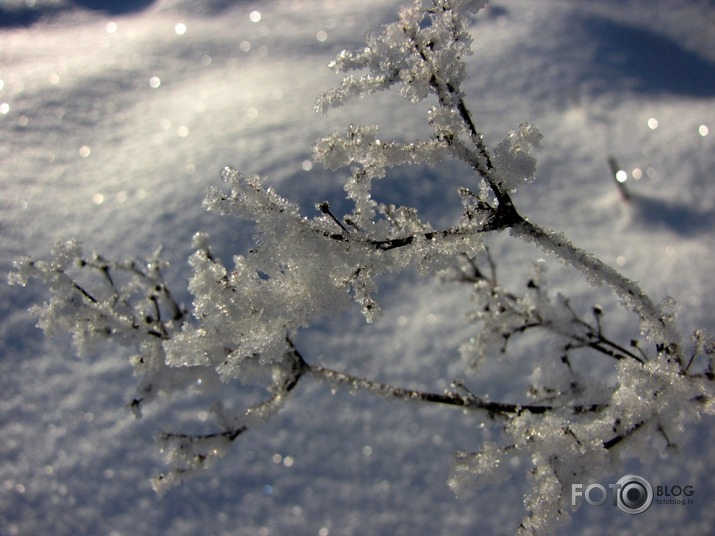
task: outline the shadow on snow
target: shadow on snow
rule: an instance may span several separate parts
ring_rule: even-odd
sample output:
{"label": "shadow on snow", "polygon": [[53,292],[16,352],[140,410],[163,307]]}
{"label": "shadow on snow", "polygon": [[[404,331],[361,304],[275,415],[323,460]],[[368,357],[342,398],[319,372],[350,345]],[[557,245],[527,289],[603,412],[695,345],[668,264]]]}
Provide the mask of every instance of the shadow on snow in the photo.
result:
{"label": "shadow on snow", "polygon": [[630,204],[634,210],[634,222],[652,231],[655,230],[668,229],[682,236],[693,236],[703,232],[709,233],[715,220],[712,211],[704,211],[690,204],[675,202],[637,194],[632,194]]}
{"label": "shadow on snow", "polygon": [[63,12],[79,9],[98,12],[102,14],[114,16],[127,14],[144,10],[154,4],[155,0],[74,0],[58,5],[49,5],[9,7],[0,4],[0,28],[23,27],[31,26],[37,22],[57,15]]}
{"label": "shadow on snow", "polygon": [[590,65],[591,72],[588,76],[598,89],[605,91],[627,89],[648,95],[671,94],[702,98],[715,97],[715,64],[693,51],[687,49],[671,38],[644,28],[597,17],[590,17],[585,19],[573,21],[570,30],[586,43],[591,43],[592,65]]}

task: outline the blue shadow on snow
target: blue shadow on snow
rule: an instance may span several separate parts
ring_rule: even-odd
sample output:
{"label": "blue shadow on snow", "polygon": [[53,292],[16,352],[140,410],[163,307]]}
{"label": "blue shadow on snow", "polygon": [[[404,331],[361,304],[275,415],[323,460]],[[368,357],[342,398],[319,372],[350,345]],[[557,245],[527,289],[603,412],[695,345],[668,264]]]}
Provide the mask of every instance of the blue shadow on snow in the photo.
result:
{"label": "blue shadow on snow", "polygon": [[43,19],[56,15],[61,12],[81,9],[100,12],[109,15],[116,16],[144,10],[153,4],[155,0],[74,0],[66,4],[55,6],[42,5],[37,7],[22,6],[18,7],[7,7],[0,1],[0,28],[17,27],[27,27]]}
{"label": "blue shadow on snow", "polygon": [[631,194],[630,203],[634,210],[634,223],[641,225],[650,231],[667,229],[682,236],[694,236],[700,233],[710,233],[715,219],[712,211],[704,211],[690,204],[686,204],[675,201],[669,201],[638,194]]}
{"label": "blue shadow on snow", "polygon": [[687,49],[671,38],[644,28],[597,17],[589,17],[576,22],[572,27],[580,33],[585,43],[592,43],[595,47],[593,54],[593,66],[598,85],[619,86],[645,94],[672,94],[703,98],[715,97],[715,64],[693,51]]}

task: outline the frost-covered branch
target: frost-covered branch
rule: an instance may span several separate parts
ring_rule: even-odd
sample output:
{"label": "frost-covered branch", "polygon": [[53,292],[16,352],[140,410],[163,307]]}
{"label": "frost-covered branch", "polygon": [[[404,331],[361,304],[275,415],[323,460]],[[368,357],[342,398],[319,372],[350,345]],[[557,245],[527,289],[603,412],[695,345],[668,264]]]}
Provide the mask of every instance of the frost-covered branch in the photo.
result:
{"label": "frost-covered branch", "polygon": [[679,364],[684,365],[681,347],[681,337],[672,315],[665,310],[672,305],[672,299],[665,299],[660,306],[655,305],[651,298],[634,281],[630,280],[597,258],[574,246],[563,234],[550,231],[540,227],[528,221],[524,221],[512,227],[512,235],[528,242],[533,242],[547,252],[554,254],[563,262],[572,266],[583,273],[589,283],[595,286],[607,286],[621,299],[626,307],[636,313],[641,321],[641,330],[659,345],[664,352],[678,360]]}
{"label": "frost-covered branch", "polygon": [[[88,352],[96,342],[108,339],[130,349],[139,387],[129,405],[136,415],[160,395],[188,391],[219,399],[210,409],[219,426],[211,432],[164,431],[158,440],[172,468],[152,481],[160,493],[224,455],[232,443],[281,410],[296,386],[307,378],[386,398],[456,407],[488,417],[490,424],[501,427],[501,443],[489,442],[458,454],[449,481],[455,491],[501,481],[509,476],[507,460],[517,456],[529,461],[532,486],[525,498],[527,514],[517,530],[529,534],[546,534],[568,519],[565,491],[570,485],[618,466],[621,452],[652,448],[647,439],[658,437],[671,449],[687,424],[715,411],[715,344],[711,336],[696,330],[689,354],[671,313],[672,300],[654,301],[638,284],[570,242],[564,235],[542,227],[521,215],[511,194],[536,179],[536,156],[544,136],[526,121],[491,148],[485,141],[462,87],[471,40],[469,18],[486,4],[484,0],[412,0],[401,9],[397,21],[368,36],[363,50],[341,52],[330,66],[346,75],[339,86],[320,95],[316,107],[322,112],[376,92],[398,87],[400,95],[411,102],[433,100],[425,121],[432,130],[427,140],[381,140],[377,125],[351,126],[315,142],[314,158],[329,169],[349,168],[344,191],[353,205],[350,214],[335,214],[327,202],[318,203],[312,217],[302,215],[296,205],[266,186],[263,178],[227,167],[222,171],[226,187],[212,187],[203,205],[210,211],[254,222],[258,235],[254,246],[227,265],[212,252],[208,233],[196,233],[188,288],[194,297],[191,309],[178,303],[162,275],[165,264],[157,252],[147,260],[110,260],[102,255],[87,255],[75,241],[58,244],[50,260],[19,259],[9,282],[24,285],[34,277],[52,293],[49,302],[32,309],[47,335],[70,333],[79,352]],[[442,393],[398,387],[342,372],[305,358],[293,342],[297,333],[323,318],[358,306],[368,323],[380,315],[376,277],[417,266],[423,275],[441,274],[444,281],[467,286],[474,309],[467,319],[475,333],[460,347],[466,374],[482,374],[484,361],[510,358],[515,338],[542,337],[520,364],[528,385],[522,401],[492,400],[488,394],[476,395],[457,379]],[[497,277],[498,262],[484,245],[486,235],[504,230],[577,270],[588,284],[609,289],[640,322],[640,333],[623,341],[609,333],[603,310],[596,305],[581,314],[569,298],[549,292],[544,261],[531,264],[522,289],[508,289]],[[463,207],[447,228],[434,228],[414,207],[385,204],[373,198],[372,181],[387,180],[393,167],[408,165],[439,166],[449,158],[465,163],[472,172],[457,193]],[[237,380],[264,388],[271,394],[243,411],[228,412],[216,386]],[[612,367],[612,374],[603,376],[601,368],[575,363],[583,351]]]}
{"label": "frost-covered branch", "polygon": [[[467,411],[474,411],[486,414],[489,418],[502,417],[507,417],[525,412],[536,414],[543,414],[553,411],[556,407],[548,404],[518,403],[499,402],[488,400],[477,396],[460,383],[456,381],[452,383],[452,389],[439,393],[403,388],[389,384],[378,382],[320,366],[309,366],[307,371],[316,378],[336,386],[340,386],[354,392],[362,391],[389,398],[422,403],[430,403],[458,407]],[[598,404],[569,406],[570,411],[577,413],[594,412],[604,408]]]}
{"label": "frost-covered branch", "polygon": [[479,334],[462,347],[462,351],[471,367],[476,369],[481,361],[492,354],[507,354],[509,340],[526,332],[541,329],[557,336],[564,341],[560,349],[562,353],[561,360],[570,367],[569,354],[572,350],[587,347],[611,358],[618,359],[633,359],[641,363],[649,359],[634,339],[630,341],[630,349],[608,337],[604,331],[601,320],[604,311],[597,305],[592,308],[593,319],[589,320],[581,316],[572,308],[568,299],[560,294],[554,298],[549,294],[545,276],[546,270],[544,262],[536,262],[532,267],[524,296],[504,288],[497,277],[496,263],[485,246],[485,256],[490,269],[489,276],[480,268],[476,258],[464,257],[461,266],[445,274],[444,280],[469,284],[474,290],[474,300],[482,308],[471,315],[472,320],[484,324]]}
{"label": "frost-covered branch", "polygon": [[239,415],[230,415],[219,401],[211,409],[221,427],[221,431],[199,434],[164,432],[158,436],[158,443],[168,463],[172,466],[170,471],[160,474],[151,480],[156,492],[161,494],[192,476],[198,471],[205,469],[218,457],[224,456],[234,441],[249,430],[256,428],[283,408],[288,397],[306,371],[307,365],[291,341],[287,338],[286,343],[290,349],[285,356],[285,367],[274,367],[272,381],[268,389],[271,393],[270,397],[250,407]]}

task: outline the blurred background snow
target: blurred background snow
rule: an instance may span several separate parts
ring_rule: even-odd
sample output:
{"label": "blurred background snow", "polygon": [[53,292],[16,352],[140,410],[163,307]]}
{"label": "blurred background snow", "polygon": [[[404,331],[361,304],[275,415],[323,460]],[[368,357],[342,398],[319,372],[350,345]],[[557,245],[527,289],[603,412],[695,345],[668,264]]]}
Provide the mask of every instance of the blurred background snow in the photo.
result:
{"label": "blurred background snow", "polygon": [[[171,265],[167,278],[185,303],[191,234],[208,230],[219,256],[227,259],[250,243],[251,226],[203,212],[201,200],[225,164],[260,173],[310,215],[316,202],[328,199],[337,212],[348,210],[342,189],[345,172],[329,173],[311,162],[312,143],[320,136],[353,123],[380,122],[382,136],[404,139],[426,134],[423,105],[411,106],[394,94],[380,95],[322,117],[312,110],[316,95],[340,81],[325,65],[341,49],[360,47],[364,33],[394,19],[398,2],[184,0],[0,0],[0,270],[4,278],[19,255],[45,256],[57,240],[75,237],[88,248],[118,257],[147,256],[160,244]],[[66,340],[45,340],[26,308],[44,299],[41,287],[0,287],[0,535],[324,535],[509,534],[523,514],[524,464],[516,464],[510,482],[457,499],[445,484],[454,451],[473,450],[496,434],[473,415],[344,393],[330,394],[328,387],[304,382],[279,416],[237,442],[228,456],[208,472],[159,499],[147,481],[164,467],[152,435],[198,418],[188,399],[155,406],[137,423],[125,407],[134,386],[125,354],[110,346],[80,360]],[[545,136],[537,181],[515,194],[522,213],[539,223],[567,233],[573,241],[637,280],[656,298],[674,296],[683,330],[715,329],[712,275],[715,271],[715,3],[711,0],[542,0],[500,0],[477,18],[465,89],[472,112],[491,145],[524,120],[535,123]],[[489,377],[465,378],[456,348],[471,332],[459,318],[470,309],[462,288],[422,279],[411,273],[381,279],[382,320],[367,327],[356,310],[299,334],[298,343],[308,358],[385,381],[434,390],[462,377],[477,391],[499,399],[518,398],[524,385],[511,379],[530,364],[516,359],[488,367]],[[693,506],[654,506],[643,515],[628,516],[610,508],[581,507],[564,534],[711,534],[715,528],[715,435],[710,418],[688,433],[679,457],[628,458],[624,468],[658,483],[696,486]],[[400,169],[376,186],[378,199],[417,206],[435,226],[451,225],[460,213],[455,189],[474,180],[461,166],[449,164],[436,169]],[[635,326],[603,292],[583,285],[568,269],[552,266],[551,284],[583,306],[602,303],[613,334],[628,337]],[[519,282],[540,252],[497,235],[490,242],[505,282]],[[627,173],[632,203],[622,202],[606,162],[612,154]],[[525,359],[540,348],[522,348]],[[243,397],[243,385],[227,387]],[[604,485],[620,475],[602,475]]]}

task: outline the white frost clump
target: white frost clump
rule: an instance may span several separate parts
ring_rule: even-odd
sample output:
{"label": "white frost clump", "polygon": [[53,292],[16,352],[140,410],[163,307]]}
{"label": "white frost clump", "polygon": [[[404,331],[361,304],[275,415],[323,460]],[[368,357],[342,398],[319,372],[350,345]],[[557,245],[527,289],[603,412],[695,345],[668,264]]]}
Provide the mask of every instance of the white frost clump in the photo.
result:
{"label": "white frost clump", "polygon": [[327,168],[333,170],[355,164],[359,165],[372,178],[383,178],[387,168],[410,164],[419,164],[424,163],[432,165],[436,164],[446,156],[447,146],[444,141],[434,139],[405,144],[393,141],[383,141],[378,138],[378,127],[374,125],[362,126],[358,127],[351,125],[344,134],[335,133],[317,142],[314,151],[315,160],[320,162]]}
{"label": "white frost clump", "polygon": [[499,181],[504,190],[511,193],[524,183],[529,183],[534,180],[536,171],[536,159],[531,155],[534,151],[540,149],[543,136],[531,123],[526,122],[521,124],[517,130],[511,130],[508,135],[494,150],[493,162],[499,175]]}
{"label": "white frost clump", "polygon": [[480,489],[490,485],[502,483],[510,478],[510,474],[507,468],[508,460],[505,460],[507,453],[494,442],[485,442],[477,453],[458,452],[448,480],[448,485],[458,495],[469,489]]}
{"label": "white frost clump", "polygon": [[[359,126],[351,126],[342,134],[337,132],[318,141],[314,148],[314,160],[321,163],[327,168],[333,170],[343,167],[352,166],[351,175],[345,185],[346,196],[355,203],[355,208],[349,220],[354,227],[373,234],[384,233],[384,228],[375,226],[375,217],[378,211],[385,214],[386,209],[379,207],[377,202],[372,199],[371,193],[372,179],[383,179],[388,168],[404,165],[426,164],[434,165],[449,155],[447,145],[443,140],[435,139],[405,143],[394,141],[386,141],[378,139],[378,127],[373,125]],[[409,233],[413,230],[400,229]],[[428,228],[420,223],[421,228]]]}
{"label": "white frost clump", "polygon": [[416,0],[400,8],[399,21],[385,26],[379,35],[367,35],[365,48],[359,52],[342,51],[330,65],[337,72],[368,69],[370,73],[359,77],[346,76],[340,87],[322,94],[317,103],[317,109],[324,113],[329,109],[340,106],[351,99],[386,89],[395,84],[400,84],[400,95],[413,102],[424,100],[429,94],[448,88],[459,88],[464,76],[463,56],[471,54],[470,47],[472,39],[467,30],[468,15],[474,14],[486,5],[486,0],[441,1],[431,2]]}
{"label": "white frost clump", "polygon": [[232,186],[229,194],[213,188],[205,202],[206,208],[224,214],[230,214],[255,221],[259,232],[259,245],[246,255],[234,257],[234,268],[230,271],[205,248],[199,250],[189,259],[194,272],[189,288],[194,295],[194,313],[197,323],[185,324],[180,334],[166,343],[168,363],[175,365],[211,365],[226,380],[238,377],[244,361],[254,361],[263,366],[281,362],[288,347],[286,336],[299,328],[309,325],[316,316],[334,313],[350,306],[350,290],[370,320],[378,310],[370,296],[374,290],[371,275],[385,269],[380,253],[369,247],[329,236],[341,232],[336,224],[323,216],[310,220],[301,216],[296,207],[262,184],[262,179],[227,168],[223,177]]}

